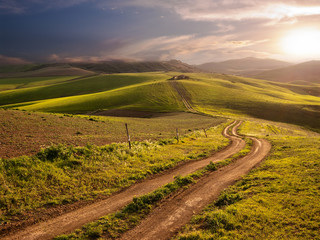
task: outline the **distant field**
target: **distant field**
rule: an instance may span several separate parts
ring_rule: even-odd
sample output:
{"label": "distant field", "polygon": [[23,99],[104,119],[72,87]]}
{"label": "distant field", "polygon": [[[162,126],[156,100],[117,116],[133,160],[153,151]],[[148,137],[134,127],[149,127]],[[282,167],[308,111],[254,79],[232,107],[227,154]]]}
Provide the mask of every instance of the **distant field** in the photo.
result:
{"label": "distant field", "polygon": [[11,90],[23,88],[28,88],[42,86],[50,85],[68,81],[77,78],[77,76],[55,77],[57,76],[53,77],[37,77],[17,78],[0,78],[0,91]]}
{"label": "distant field", "polygon": [[[191,95],[193,105],[197,110],[215,115],[243,116],[247,116],[276,121],[296,124],[319,131],[320,129],[320,98],[315,96],[297,93],[299,90],[304,91],[304,86],[285,84],[279,86],[267,81],[257,80],[240,77],[236,77],[223,75],[195,74],[191,74],[193,80],[183,80],[181,82]],[[295,86],[295,93],[291,90]]]}
{"label": "distant field", "polygon": [[42,113],[34,113],[10,110],[0,110],[0,157],[6,158],[24,155],[31,155],[36,153],[42,148],[53,145],[62,144],[80,146],[84,146],[87,144],[103,145],[115,142],[122,142],[126,141],[125,123],[128,123],[132,141],[165,139],[174,137],[176,129],[178,127],[181,135],[197,129],[208,128],[216,125],[226,120],[219,118],[213,118],[194,114],[182,113],[163,114],[153,118],[135,118],[107,117],[101,116],[93,117],[85,116],[57,115]]}
{"label": "distant field", "polygon": [[[21,89],[2,91],[0,97],[0,106],[8,108],[15,108],[33,111],[82,114],[115,109],[124,109],[155,112],[166,112],[187,111],[179,95],[169,83],[169,78],[180,73],[172,73],[155,72],[151,73],[140,73],[114,74],[86,77],[63,82],[52,82],[52,84],[37,82],[37,86],[31,86]],[[189,73],[190,79],[177,81],[187,90],[192,107],[200,112],[216,115],[240,117],[251,117],[296,124],[315,130],[320,132],[320,96],[320,85],[306,86],[295,84],[276,83],[267,81],[219,74],[211,74]],[[8,84],[8,80],[3,80],[5,84],[0,84],[0,90],[6,84]]]}

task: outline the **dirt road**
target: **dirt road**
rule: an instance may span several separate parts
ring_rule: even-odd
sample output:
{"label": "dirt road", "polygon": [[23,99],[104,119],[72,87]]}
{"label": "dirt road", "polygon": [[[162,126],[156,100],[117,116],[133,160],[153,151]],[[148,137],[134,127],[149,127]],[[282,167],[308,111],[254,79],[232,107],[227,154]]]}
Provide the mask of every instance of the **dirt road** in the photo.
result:
{"label": "dirt road", "polygon": [[241,123],[237,121],[225,128],[222,134],[231,140],[231,144],[226,148],[210,157],[202,160],[187,162],[154,177],[134,185],[125,190],[113,195],[106,199],[65,214],[60,216],[38,224],[30,226],[18,232],[13,233],[8,236],[0,237],[1,239],[6,240],[24,239],[31,240],[39,239],[40,240],[51,239],[58,235],[69,233],[85,224],[98,219],[103,216],[116,211],[120,209],[133,200],[133,197],[146,194],[174,180],[174,177],[178,175],[184,176],[193,172],[207,165],[211,162],[215,162],[223,160],[240,151],[245,145],[244,140],[228,134],[228,130],[232,127],[232,132],[236,134],[236,130]]}
{"label": "dirt road", "polygon": [[[207,177],[202,179],[194,185],[182,193],[154,210],[140,225],[123,235],[122,239],[128,240],[132,239],[147,240],[163,240],[168,239],[174,235],[180,228],[190,221],[191,217],[201,211],[205,206],[214,201],[225,188],[233,184],[265,158],[271,149],[271,144],[265,140],[253,138],[253,147],[250,153],[246,156],[223,168],[218,171],[212,173]],[[232,132],[236,135],[236,132]]]}
{"label": "dirt road", "polygon": [[193,109],[192,105],[190,103],[188,95],[189,95],[187,91],[182,84],[175,80],[170,80],[169,82],[173,89],[175,89],[180,96],[183,103],[188,111],[193,112],[197,112],[197,111]]}

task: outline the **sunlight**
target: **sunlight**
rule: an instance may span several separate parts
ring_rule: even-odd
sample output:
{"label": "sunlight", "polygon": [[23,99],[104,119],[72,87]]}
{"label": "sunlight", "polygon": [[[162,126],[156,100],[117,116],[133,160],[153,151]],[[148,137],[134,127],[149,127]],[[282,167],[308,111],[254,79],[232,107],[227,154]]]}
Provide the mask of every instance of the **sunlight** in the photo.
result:
{"label": "sunlight", "polygon": [[300,30],[295,30],[291,32],[283,38],[282,43],[282,47],[283,49],[287,54],[296,56],[301,57],[305,57],[309,58],[316,57],[318,58],[320,55],[320,32],[319,30],[311,29],[298,29]]}

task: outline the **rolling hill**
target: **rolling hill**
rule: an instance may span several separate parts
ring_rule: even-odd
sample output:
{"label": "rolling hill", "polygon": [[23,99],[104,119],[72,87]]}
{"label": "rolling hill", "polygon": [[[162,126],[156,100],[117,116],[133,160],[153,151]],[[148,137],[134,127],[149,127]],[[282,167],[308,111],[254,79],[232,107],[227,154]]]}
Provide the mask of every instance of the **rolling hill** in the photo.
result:
{"label": "rolling hill", "polygon": [[37,77],[60,76],[81,76],[104,73],[124,73],[147,72],[165,71],[188,72],[200,72],[201,70],[195,67],[182,62],[177,60],[165,61],[159,62],[161,61],[123,61],[110,61],[91,63],[67,63],[40,64],[18,65],[10,65],[0,66],[0,77]]}
{"label": "rolling hill", "polygon": [[[187,111],[178,92],[171,86],[169,78],[179,73],[156,73],[109,74],[82,78],[70,79],[66,81],[51,83],[53,84],[3,91],[1,92],[0,105],[5,108],[15,108],[34,111],[65,113],[79,113],[83,114],[101,111],[120,109],[139,111],[162,112]],[[281,83],[277,84],[272,82],[241,77],[215,74],[188,73],[189,79],[176,81],[187,91],[192,107],[199,112],[222,116],[253,117],[295,124],[318,130],[320,129],[319,119],[320,115],[320,97],[309,95],[305,86]]]}
{"label": "rolling hill", "polygon": [[279,68],[284,67],[291,65],[290,63],[282,61],[271,59],[263,59],[248,57],[249,58],[235,59],[229,60],[221,62],[210,62],[195,66],[203,70],[208,72],[212,72],[228,74],[236,75],[251,76],[262,71]]}
{"label": "rolling hill", "polygon": [[287,82],[305,84],[311,83],[315,83],[320,84],[320,61],[311,61],[307,62],[291,66],[268,71],[265,71],[256,75],[254,75],[255,78],[268,80],[280,82]]}
{"label": "rolling hill", "polygon": [[187,72],[200,72],[197,68],[177,60],[171,60],[169,61],[161,61],[163,62],[155,61],[140,61],[142,62],[134,61],[109,61],[97,63],[76,63],[70,65],[91,71],[106,73],[128,73],[147,72],[164,71]]}
{"label": "rolling hill", "polygon": [[94,72],[77,67],[71,66],[67,64],[43,64],[39,65],[33,65],[11,66],[4,66],[0,67],[0,78],[5,77],[40,77],[61,76],[83,76],[95,74],[95,72]]}

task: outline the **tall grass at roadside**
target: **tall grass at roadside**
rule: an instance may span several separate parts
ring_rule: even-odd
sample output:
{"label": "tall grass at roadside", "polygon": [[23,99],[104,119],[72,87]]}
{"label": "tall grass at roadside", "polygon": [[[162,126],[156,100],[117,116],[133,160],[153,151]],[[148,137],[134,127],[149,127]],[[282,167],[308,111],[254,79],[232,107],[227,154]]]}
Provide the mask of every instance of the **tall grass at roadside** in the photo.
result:
{"label": "tall grass at roadside", "polygon": [[273,147],[270,155],[260,167],[252,171],[234,186],[230,187],[220,195],[219,199],[206,208],[200,215],[195,216],[189,224],[174,239],[186,240],[197,239],[314,239],[320,239],[320,179],[319,175],[320,167],[320,139],[319,135],[297,129],[280,127],[269,123],[260,123],[246,122],[241,127],[240,133],[265,138],[272,142]]}
{"label": "tall grass at roadside", "polygon": [[88,224],[70,234],[56,237],[55,240],[71,240],[98,239],[101,237],[104,239],[115,239],[120,237],[125,232],[133,228],[139,224],[143,218],[145,218],[154,208],[158,206],[160,202],[184,189],[189,187],[203,177],[213,171],[215,171],[227,165],[250,152],[252,145],[252,140],[246,138],[246,147],[239,152],[230,157],[229,158],[213,164],[212,162],[202,169],[199,170],[184,177],[177,176],[174,181],[163,186],[148,194],[134,198],[132,202],[116,213],[112,213],[99,219],[99,220]]}
{"label": "tall grass at roadside", "polygon": [[67,147],[60,145],[47,148],[32,157],[22,157],[10,159],[0,159],[0,207],[2,212],[1,221],[8,221],[14,215],[24,211],[41,207],[67,203],[85,199],[90,199],[100,195],[108,195],[132,184],[137,180],[172,167],[181,162],[204,157],[228,144],[229,140],[223,137],[221,133],[226,124],[222,124],[207,131],[209,138],[205,137],[203,132],[196,132],[196,137],[193,133],[181,138],[179,143],[174,139],[163,140],[155,142],[146,141],[142,142],[134,142],[132,149],[128,150],[127,144],[112,144],[100,147],[89,145],[85,147]]}

